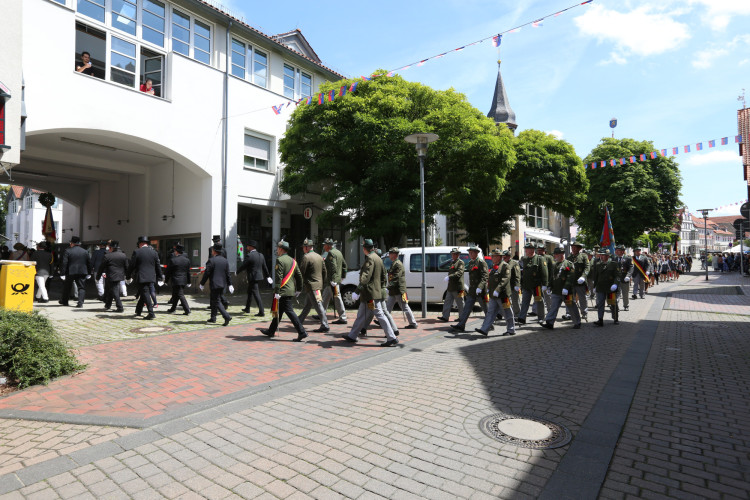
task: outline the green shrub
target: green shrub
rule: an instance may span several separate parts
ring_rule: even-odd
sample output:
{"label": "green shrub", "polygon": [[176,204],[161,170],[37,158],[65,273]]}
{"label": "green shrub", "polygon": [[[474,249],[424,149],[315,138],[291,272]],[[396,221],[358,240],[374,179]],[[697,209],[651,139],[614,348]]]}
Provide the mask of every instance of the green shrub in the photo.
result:
{"label": "green shrub", "polygon": [[47,384],[51,379],[83,369],[85,365],[79,363],[64,341],[54,329],[49,319],[36,312],[28,313],[0,308],[0,372],[6,376],[10,382],[15,382],[21,388],[37,384]]}

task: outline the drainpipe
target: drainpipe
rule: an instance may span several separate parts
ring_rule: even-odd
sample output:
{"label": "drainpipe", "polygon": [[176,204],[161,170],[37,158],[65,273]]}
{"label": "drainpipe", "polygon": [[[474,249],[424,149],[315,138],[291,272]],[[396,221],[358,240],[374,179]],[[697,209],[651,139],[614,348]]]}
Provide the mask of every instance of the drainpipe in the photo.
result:
{"label": "drainpipe", "polygon": [[223,244],[227,246],[226,235],[227,188],[228,156],[228,88],[230,61],[231,39],[230,30],[233,22],[230,20],[227,27],[226,46],[226,57],[223,96],[223,147],[222,170],[221,214],[221,224],[220,233]]}

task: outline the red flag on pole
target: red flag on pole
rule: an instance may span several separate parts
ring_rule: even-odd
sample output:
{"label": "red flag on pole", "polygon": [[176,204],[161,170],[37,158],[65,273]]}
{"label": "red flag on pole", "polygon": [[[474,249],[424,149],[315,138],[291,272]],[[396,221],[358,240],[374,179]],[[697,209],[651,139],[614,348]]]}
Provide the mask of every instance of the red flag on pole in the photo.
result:
{"label": "red flag on pole", "polygon": [[42,233],[46,240],[52,243],[56,243],[56,235],[53,218],[51,210],[51,207],[47,207],[45,217],[43,221],[42,228]]}

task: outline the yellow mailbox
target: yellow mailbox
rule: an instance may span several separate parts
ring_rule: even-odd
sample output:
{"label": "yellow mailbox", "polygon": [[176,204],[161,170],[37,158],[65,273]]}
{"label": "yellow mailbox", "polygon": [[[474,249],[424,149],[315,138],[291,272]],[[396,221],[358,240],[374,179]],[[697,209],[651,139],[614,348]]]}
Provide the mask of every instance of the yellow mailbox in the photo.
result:
{"label": "yellow mailbox", "polygon": [[27,312],[31,312],[33,307],[35,268],[35,262],[31,261],[0,260],[0,307]]}

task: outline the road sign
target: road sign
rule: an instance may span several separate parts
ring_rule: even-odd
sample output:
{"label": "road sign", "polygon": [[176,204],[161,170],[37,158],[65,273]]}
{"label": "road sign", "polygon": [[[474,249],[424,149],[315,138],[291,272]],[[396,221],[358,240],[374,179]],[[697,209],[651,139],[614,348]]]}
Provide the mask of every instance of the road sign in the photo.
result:
{"label": "road sign", "polygon": [[743,223],[746,230],[750,227],[750,222],[746,219],[742,218],[738,218],[733,221],[733,225],[736,230],[740,231],[742,228]]}
{"label": "road sign", "polygon": [[740,210],[741,215],[746,219],[750,219],[750,207],[747,201],[741,205]]}
{"label": "road sign", "polygon": [[307,219],[311,219],[312,215],[313,212],[311,207],[306,207],[303,212],[304,218]]}

